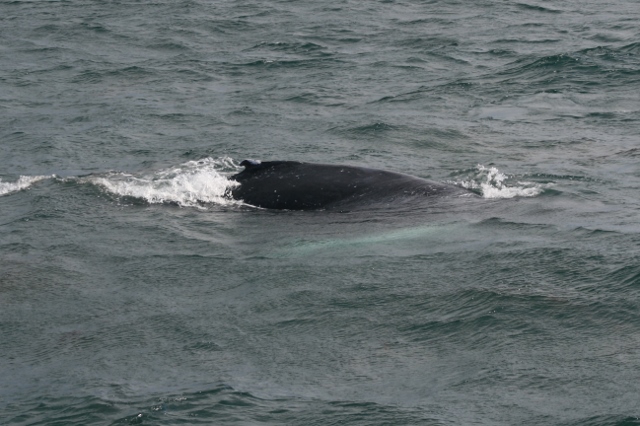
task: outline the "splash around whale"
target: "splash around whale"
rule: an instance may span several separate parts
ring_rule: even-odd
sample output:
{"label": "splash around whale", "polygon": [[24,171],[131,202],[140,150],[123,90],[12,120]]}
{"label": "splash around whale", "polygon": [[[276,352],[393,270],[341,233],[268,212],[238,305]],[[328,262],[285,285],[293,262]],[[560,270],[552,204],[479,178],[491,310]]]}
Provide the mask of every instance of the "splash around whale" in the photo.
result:
{"label": "splash around whale", "polygon": [[362,167],[353,166],[309,163],[293,161],[269,161],[245,160],[240,163],[245,169],[229,178],[240,184],[227,192],[229,197],[253,206],[270,209],[303,210],[341,210],[359,208],[380,204],[390,205],[415,201],[422,202],[444,197],[461,196],[475,196],[475,194],[461,187],[439,183],[400,173]]}

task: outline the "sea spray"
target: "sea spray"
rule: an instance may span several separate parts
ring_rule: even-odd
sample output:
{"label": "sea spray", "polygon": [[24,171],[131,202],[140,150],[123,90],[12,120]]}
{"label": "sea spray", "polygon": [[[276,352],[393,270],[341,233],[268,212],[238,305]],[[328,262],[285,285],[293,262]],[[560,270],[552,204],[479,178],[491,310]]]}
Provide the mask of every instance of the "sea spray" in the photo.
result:
{"label": "sea spray", "polygon": [[169,203],[181,206],[196,207],[211,203],[220,204],[229,204],[233,202],[224,196],[227,190],[237,184],[229,180],[219,172],[220,169],[234,167],[232,160],[225,157],[220,159],[207,158],[196,161],[190,161],[178,166],[154,172],[138,175],[122,172],[112,172],[83,178],[79,181],[93,184],[119,197],[133,197],[142,199],[150,203]]}
{"label": "sea spray", "polygon": [[534,182],[514,180],[512,176],[507,175],[495,167],[488,167],[478,164],[475,170],[475,175],[469,179],[457,182],[460,185],[471,190],[479,191],[483,198],[494,199],[521,197],[532,197],[541,194],[545,188],[552,184],[541,184]]}

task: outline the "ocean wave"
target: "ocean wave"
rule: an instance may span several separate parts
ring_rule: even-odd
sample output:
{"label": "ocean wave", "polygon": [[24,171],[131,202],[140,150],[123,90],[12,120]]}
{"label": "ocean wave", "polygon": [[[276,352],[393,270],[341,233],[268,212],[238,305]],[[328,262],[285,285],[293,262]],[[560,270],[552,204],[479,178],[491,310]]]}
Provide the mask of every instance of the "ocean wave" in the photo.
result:
{"label": "ocean wave", "polygon": [[246,51],[257,50],[276,51],[288,54],[292,54],[310,56],[317,56],[322,57],[331,56],[332,54],[326,51],[327,47],[311,42],[261,42]]}
{"label": "ocean wave", "polygon": [[565,88],[569,85],[588,87],[623,81],[630,77],[635,78],[638,74],[638,64],[636,52],[638,48],[638,42],[617,48],[609,46],[601,46],[553,55],[525,57],[507,64],[504,69],[488,77],[494,83],[523,83],[544,85],[544,91],[550,91]]}
{"label": "ocean wave", "polygon": [[54,176],[20,176],[17,181],[13,182],[4,182],[0,178],[0,196],[6,195],[12,193],[26,189],[27,189],[37,182],[46,179],[53,177]]}

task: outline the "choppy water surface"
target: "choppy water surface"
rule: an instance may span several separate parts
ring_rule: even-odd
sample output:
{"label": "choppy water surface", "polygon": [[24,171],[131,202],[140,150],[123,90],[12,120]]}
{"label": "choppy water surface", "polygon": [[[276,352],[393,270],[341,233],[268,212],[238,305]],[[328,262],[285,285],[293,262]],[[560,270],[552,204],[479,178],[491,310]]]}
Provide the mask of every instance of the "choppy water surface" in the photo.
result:
{"label": "choppy water surface", "polygon": [[[638,425],[640,385],[640,167],[640,9],[635,1],[587,2],[529,0],[525,2],[356,1],[174,2],[13,1],[0,3],[0,424],[14,425],[231,424]],[[298,160],[382,168],[467,187],[482,197],[440,200],[422,209],[399,206],[359,212],[293,212],[256,209],[223,197],[243,158]]]}

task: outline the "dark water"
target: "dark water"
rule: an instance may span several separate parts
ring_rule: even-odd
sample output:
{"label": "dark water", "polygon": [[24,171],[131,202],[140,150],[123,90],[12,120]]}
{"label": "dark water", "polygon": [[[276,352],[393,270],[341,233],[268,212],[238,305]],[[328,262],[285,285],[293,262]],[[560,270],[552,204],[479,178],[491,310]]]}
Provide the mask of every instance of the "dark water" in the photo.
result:
{"label": "dark water", "polygon": [[[0,7],[0,425],[227,424],[640,425],[640,135],[640,9],[636,1],[528,1],[523,2],[391,1],[269,1],[257,2],[155,1],[4,1]],[[402,207],[352,213],[259,211],[221,197],[243,158],[299,160],[383,168],[471,188],[483,197],[475,200],[443,200],[420,210]]]}

